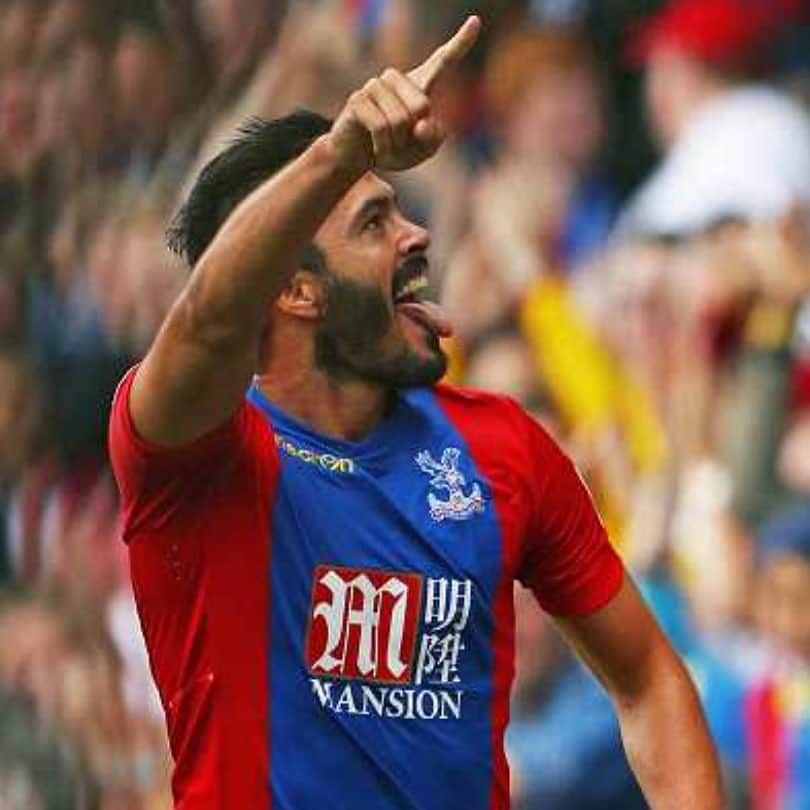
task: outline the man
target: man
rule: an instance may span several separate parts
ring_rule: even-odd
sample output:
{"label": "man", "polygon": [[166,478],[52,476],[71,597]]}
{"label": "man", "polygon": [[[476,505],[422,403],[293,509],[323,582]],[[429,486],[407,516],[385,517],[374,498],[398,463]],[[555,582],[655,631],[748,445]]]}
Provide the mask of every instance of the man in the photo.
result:
{"label": "man", "polygon": [[631,58],[644,65],[644,97],[651,134],[665,153],[663,161],[634,194],[620,216],[617,226],[620,237],[690,237],[729,219],[750,222],[776,220],[795,203],[810,203],[810,119],[798,103],[783,91],[756,81],[767,50],[802,16],[804,5],[791,2],[750,2],[746,0],[672,0],[641,27],[631,44]]}
{"label": "man", "polygon": [[741,745],[750,779],[750,806],[756,810],[770,810],[800,808],[810,806],[810,780],[807,769],[810,746],[810,607],[810,503],[805,501],[780,512],[759,529],[757,536],[757,567],[754,591],[754,616],[761,641],[756,671],[747,684],[741,723],[743,730]]}
{"label": "man", "polygon": [[445,136],[429,102],[435,79],[472,46],[481,23],[473,16],[423,64],[406,75],[390,68],[352,95],[333,125],[310,112],[252,126],[203,171],[175,227],[174,240],[195,268],[144,361],[124,378],[113,405],[110,436],[139,613],[164,707],[176,765],[173,786],[177,808],[439,808],[508,808],[508,773],[502,746],[512,672],[514,578],[526,582],[611,691],[620,716],[627,750],[649,800],[657,808],[720,810],[717,764],[689,678],[650,617],[611,547],[575,469],[543,430],[508,400],[436,386],[446,364],[437,339],[451,330],[439,307],[425,300],[428,234],[402,217],[390,186],[371,170],[406,170],[433,155]]}

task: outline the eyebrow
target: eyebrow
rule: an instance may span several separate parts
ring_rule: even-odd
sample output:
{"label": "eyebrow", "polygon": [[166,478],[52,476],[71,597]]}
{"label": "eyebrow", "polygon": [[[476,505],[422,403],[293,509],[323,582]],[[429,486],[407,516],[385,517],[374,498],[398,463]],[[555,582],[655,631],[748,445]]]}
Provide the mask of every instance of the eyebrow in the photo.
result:
{"label": "eyebrow", "polygon": [[383,212],[391,209],[396,203],[395,195],[388,193],[382,193],[365,201],[356,213],[351,217],[350,224],[350,229],[356,228],[370,216],[374,213]]}

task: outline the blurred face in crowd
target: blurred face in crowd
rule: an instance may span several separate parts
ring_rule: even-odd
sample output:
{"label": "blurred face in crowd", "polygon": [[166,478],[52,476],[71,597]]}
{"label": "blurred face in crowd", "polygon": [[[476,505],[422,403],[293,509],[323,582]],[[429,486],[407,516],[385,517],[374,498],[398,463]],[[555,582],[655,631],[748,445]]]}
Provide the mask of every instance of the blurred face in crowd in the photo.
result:
{"label": "blurred face in crowd", "polygon": [[50,611],[38,605],[30,604],[7,610],[0,614],[0,631],[4,640],[0,654],[0,681],[21,686],[40,699],[41,705],[47,709],[52,709],[57,687],[54,676],[55,666],[66,648],[66,639],[57,617]]}
{"label": "blurred face in crowd", "polygon": [[558,161],[575,172],[587,165],[594,156],[603,135],[603,125],[598,92],[594,75],[590,69],[581,66],[570,72],[552,71],[539,75],[529,84],[509,115],[506,137],[510,150],[526,157],[536,157]]}
{"label": "blurred face in crowd", "polygon": [[71,100],[71,104],[73,132],[77,140],[87,151],[98,152],[109,124],[105,106],[108,86],[107,64],[99,47],[88,41],[76,43],[72,50],[67,64],[66,91]]}
{"label": "blurred face in crowd", "polygon": [[12,170],[21,173],[27,168],[34,150],[36,118],[35,111],[35,92],[33,76],[29,72],[20,70],[0,75],[0,146],[11,162]]}
{"label": "blurred face in crowd", "polygon": [[125,337],[129,344],[143,351],[147,350],[152,338],[181,288],[183,279],[182,269],[171,261],[162,247],[164,213],[145,212],[133,218],[115,242],[116,289],[106,296],[106,307],[110,324],[115,334]]}
{"label": "blurred face in crowd", "polygon": [[[426,300],[429,267],[426,255],[430,239],[424,229],[406,219],[398,207],[392,187],[373,174],[368,172],[342,199],[316,234],[315,243],[325,264],[316,275],[298,276],[277,304],[281,310],[315,322],[315,364],[336,380],[361,380],[389,386],[425,385],[437,381],[445,371],[446,359],[439,346],[439,335],[445,331],[445,320],[436,306]],[[318,302],[315,308],[295,297],[301,278]]]}
{"label": "blurred face in crowd", "polygon": [[7,7],[0,7],[0,67],[14,67],[19,65],[30,58],[33,51],[41,14],[41,9],[38,4],[19,0],[13,0]]}
{"label": "blurred face in crowd", "polygon": [[605,334],[611,346],[632,365],[656,382],[654,391],[668,391],[669,359],[678,318],[672,295],[672,273],[668,273],[672,259],[670,249],[656,244],[638,241],[611,252],[604,269],[602,291],[595,304]]}
{"label": "blurred face in crowd", "polygon": [[80,253],[80,241],[77,224],[77,214],[74,207],[66,207],[61,215],[48,239],[47,254],[56,289],[65,294],[69,289],[79,265]]}
{"label": "blurred face in crowd", "polygon": [[254,47],[256,37],[267,29],[269,21],[269,13],[275,4],[266,0],[197,0],[197,11],[201,24],[217,51],[221,64],[240,63],[243,58],[249,58]]}
{"label": "blurred face in crowd", "polygon": [[653,138],[662,149],[666,150],[671,146],[683,129],[693,111],[710,91],[711,83],[706,68],[698,61],[677,48],[661,46],[653,51],[647,64],[644,79],[644,95],[648,122]]}
{"label": "blurred face in crowd", "polygon": [[110,220],[101,220],[89,238],[87,262],[89,280],[94,294],[101,307],[108,331],[119,342],[126,343],[130,337],[129,333],[136,321],[134,314],[132,274],[138,270],[133,268],[132,253],[126,229]]}
{"label": "blurred face in crowd", "polygon": [[783,648],[810,661],[810,561],[795,553],[781,554],[766,562],[760,576],[757,610],[760,629],[771,639]]}
{"label": "blurred face in crowd", "polygon": [[48,7],[37,34],[37,46],[39,57],[43,59],[54,54],[72,40],[82,28],[89,10],[83,6],[80,0],[57,0]]}
{"label": "blurred face in crowd", "polygon": [[42,151],[51,151],[62,148],[69,143],[71,133],[69,124],[71,116],[70,106],[71,100],[66,90],[67,79],[62,69],[52,69],[40,79],[38,95],[36,116],[37,144]]}
{"label": "blurred face in crowd", "polygon": [[518,334],[504,334],[488,340],[470,357],[465,376],[466,382],[470,386],[508,395],[525,405],[536,399],[537,389],[537,374],[530,351],[524,339]]}
{"label": "blurred face in crowd", "polygon": [[170,122],[174,99],[173,78],[176,74],[160,41],[143,31],[131,30],[124,33],[118,43],[113,60],[113,67],[117,102],[122,122],[129,127],[133,126],[140,130],[161,130]]}
{"label": "blurred face in crowd", "polygon": [[561,165],[577,174],[594,156],[603,135],[603,121],[600,91],[593,54],[587,40],[576,33],[529,27],[510,30],[494,45],[486,68],[485,91],[495,117],[495,122],[507,153],[530,164],[539,161]]}
{"label": "blurred face in crowd", "polygon": [[205,29],[214,38],[230,38],[238,28],[239,8],[242,0],[198,0],[197,4],[199,16]]}

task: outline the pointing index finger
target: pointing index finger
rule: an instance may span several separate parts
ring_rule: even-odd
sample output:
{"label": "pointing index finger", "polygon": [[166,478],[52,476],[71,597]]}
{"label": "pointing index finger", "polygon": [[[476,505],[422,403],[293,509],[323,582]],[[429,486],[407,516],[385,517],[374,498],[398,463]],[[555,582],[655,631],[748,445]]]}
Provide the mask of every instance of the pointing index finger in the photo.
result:
{"label": "pointing index finger", "polygon": [[439,47],[421,64],[409,72],[408,76],[423,92],[428,93],[437,79],[448,65],[459,62],[469,51],[477,40],[481,25],[479,16],[472,15],[466,20],[449,40]]}

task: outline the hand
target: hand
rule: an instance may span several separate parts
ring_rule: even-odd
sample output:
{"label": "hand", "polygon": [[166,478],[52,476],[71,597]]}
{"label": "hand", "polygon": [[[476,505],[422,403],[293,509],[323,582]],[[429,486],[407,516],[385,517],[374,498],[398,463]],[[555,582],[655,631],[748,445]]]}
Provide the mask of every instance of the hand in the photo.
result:
{"label": "hand", "polygon": [[559,232],[559,212],[565,210],[571,187],[571,180],[567,173],[543,164],[527,165],[521,162],[503,161],[495,169],[479,175],[471,195],[474,230],[492,269],[502,280],[511,295],[519,297],[525,293],[527,286],[545,270],[549,269],[551,247]]}
{"label": "hand", "polygon": [[753,272],[754,288],[760,299],[791,306],[798,306],[810,293],[810,236],[807,225],[807,212],[803,205],[795,204],[788,209],[779,220],[750,226],[741,238],[743,253],[750,263]]}
{"label": "hand", "polygon": [[431,105],[430,93],[433,86],[449,65],[456,63],[468,52],[477,39],[480,28],[480,18],[471,15],[448,41],[438,48],[421,64],[406,74],[389,67],[379,76],[368,81],[363,88],[352,94],[332,127],[330,136],[338,163],[345,169],[362,172],[375,167],[387,170],[404,170],[417,165],[433,155],[444,141],[446,134]]}

